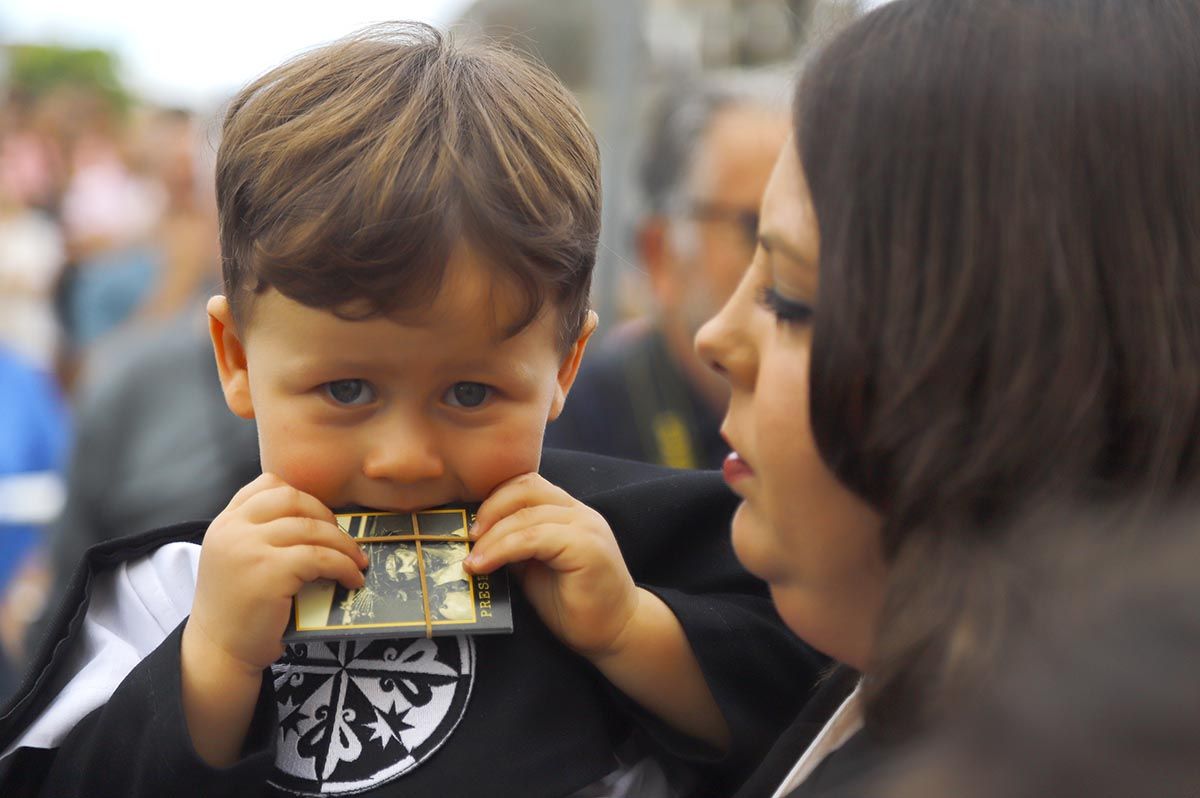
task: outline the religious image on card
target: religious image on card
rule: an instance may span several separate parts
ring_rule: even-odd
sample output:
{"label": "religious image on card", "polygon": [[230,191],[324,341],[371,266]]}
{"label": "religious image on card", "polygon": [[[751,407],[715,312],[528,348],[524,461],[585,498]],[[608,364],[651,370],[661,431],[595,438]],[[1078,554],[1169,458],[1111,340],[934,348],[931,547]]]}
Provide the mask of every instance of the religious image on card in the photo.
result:
{"label": "religious image on card", "polygon": [[474,519],[474,506],[448,506],[412,513],[355,512],[336,515],[339,527],[360,543],[368,558],[364,587],[350,590],[329,579],[306,584],[295,597],[292,617],[283,639],[286,644],[314,640],[389,637],[428,637],[453,634],[507,633],[513,630],[507,575],[503,569],[488,575],[469,575],[461,565],[472,547],[466,531]]}

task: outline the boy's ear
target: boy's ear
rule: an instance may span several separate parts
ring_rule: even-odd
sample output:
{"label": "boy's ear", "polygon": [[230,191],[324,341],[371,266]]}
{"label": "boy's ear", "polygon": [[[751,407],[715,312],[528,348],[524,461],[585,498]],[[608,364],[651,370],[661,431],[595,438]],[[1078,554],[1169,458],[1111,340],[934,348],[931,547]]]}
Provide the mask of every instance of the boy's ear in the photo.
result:
{"label": "boy's ear", "polygon": [[558,370],[556,392],[550,410],[548,421],[552,421],[560,415],[564,406],[566,398],[576,378],[582,358],[588,342],[598,325],[598,316],[594,311],[589,310],[579,336],[565,356]]}
{"label": "boy's ear", "polygon": [[227,298],[221,295],[211,297],[207,304],[210,334],[219,377],[227,405],[235,415],[248,419],[255,418],[250,394],[245,350],[234,320]]}

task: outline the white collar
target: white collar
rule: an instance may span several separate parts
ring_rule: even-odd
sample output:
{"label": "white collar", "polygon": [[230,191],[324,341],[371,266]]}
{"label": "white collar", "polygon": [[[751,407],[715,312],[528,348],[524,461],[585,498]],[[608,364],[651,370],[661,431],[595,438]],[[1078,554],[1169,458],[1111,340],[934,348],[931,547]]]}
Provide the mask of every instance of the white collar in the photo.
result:
{"label": "white collar", "polygon": [[841,747],[855,734],[863,728],[863,716],[861,702],[861,679],[796,763],[775,792],[772,798],[783,798],[805,781],[823,760]]}

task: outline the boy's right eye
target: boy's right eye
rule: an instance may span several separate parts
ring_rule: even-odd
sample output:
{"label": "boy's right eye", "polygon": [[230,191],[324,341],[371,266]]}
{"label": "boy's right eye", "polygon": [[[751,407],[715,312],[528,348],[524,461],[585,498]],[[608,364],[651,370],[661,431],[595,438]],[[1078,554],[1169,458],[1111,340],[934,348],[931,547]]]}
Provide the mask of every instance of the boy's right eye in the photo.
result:
{"label": "boy's right eye", "polygon": [[359,379],[350,379],[346,380],[338,380],[327,383],[323,386],[327,395],[337,404],[352,406],[368,404],[375,400],[374,391],[366,381]]}

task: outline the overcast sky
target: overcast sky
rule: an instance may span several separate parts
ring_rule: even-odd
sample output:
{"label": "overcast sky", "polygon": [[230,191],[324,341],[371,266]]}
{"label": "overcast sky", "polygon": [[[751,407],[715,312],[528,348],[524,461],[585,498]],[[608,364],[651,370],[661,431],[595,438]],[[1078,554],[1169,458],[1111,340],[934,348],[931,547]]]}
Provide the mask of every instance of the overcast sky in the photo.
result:
{"label": "overcast sky", "polygon": [[[390,19],[410,19],[445,25],[470,4],[470,0],[336,0],[320,3],[301,3],[278,0],[200,0],[191,4],[148,0],[0,0],[0,42],[47,42],[106,48],[119,54],[126,81],[138,93],[156,101],[202,108],[218,106],[241,85],[297,52],[344,35],[368,23]],[[867,6],[879,5],[890,0],[864,0]]]}
{"label": "overcast sky", "polygon": [[218,104],[244,83],[297,52],[338,37],[371,22],[402,18],[445,24],[467,5],[470,0],[335,0],[325,3],[300,3],[275,0],[202,0],[192,3],[134,0],[1,0],[0,5],[0,41],[50,43],[100,47],[118,52],[128,84],[142,95],[157,101],[201,107]]}

